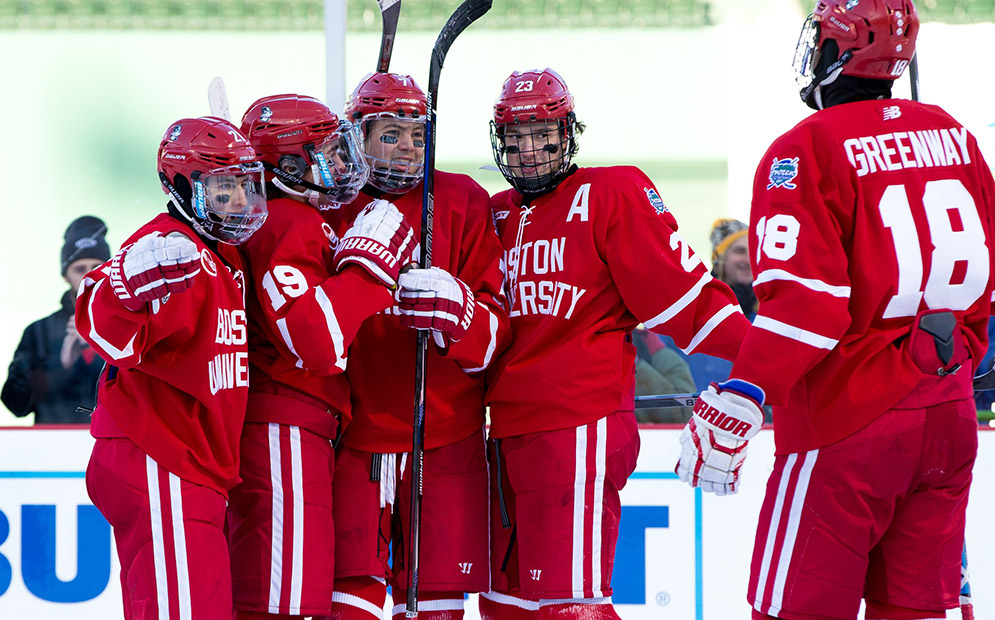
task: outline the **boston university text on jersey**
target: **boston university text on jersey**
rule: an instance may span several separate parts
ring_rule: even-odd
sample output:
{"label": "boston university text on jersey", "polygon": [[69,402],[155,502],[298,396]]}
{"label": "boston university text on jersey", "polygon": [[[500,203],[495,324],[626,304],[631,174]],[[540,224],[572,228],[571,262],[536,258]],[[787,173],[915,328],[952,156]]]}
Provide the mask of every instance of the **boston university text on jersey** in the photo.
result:
{"label": "boston university text on jersey", "polygon": [[[237,387],[248,387],[248,353],[244,351],[218,353],[214,359],[208,361],[208,370],[211,394],[216,394],[220,391]],[[218,322],[216,332],[215,343],[228,346],[243,347],[247,344],[246,315],[245,310],[218,308]]]}
{"label": "boston university text on jersey", "polygon": [[[586,293],[586,289],[554,280],[520,280],[516,277],[512,277],[512,310],[510,316],[515,317],[526,315],[548,315],[570,319],[580,298]],[[508,272],[517,276],[554,274],[564,271],[564,251],[566,244],[566,236],[547,240],[539,240],[522,243],[520,247],[505,251],[503,265],[508,265]]]}

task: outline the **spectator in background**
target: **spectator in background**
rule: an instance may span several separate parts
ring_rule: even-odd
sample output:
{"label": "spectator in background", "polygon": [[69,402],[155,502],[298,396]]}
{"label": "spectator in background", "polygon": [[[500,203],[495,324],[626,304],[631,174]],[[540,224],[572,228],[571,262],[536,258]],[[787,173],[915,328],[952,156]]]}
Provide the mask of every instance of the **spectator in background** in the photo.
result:
{"label": "spectator in background", "polygon": [[[714,222],[709,238],[712,245],[712,276],[726,283],[733,291],[745,316],[752,322],[757,312],[758,303],[752,289],[753,277],[749,252],[748,226],[739,220],[728,218],[720,218]],[[732,362],[720,358],[703,354],[686,355],[677,348],[669,337],[662,337],[664,344],[687,362],[697,390],[706,390],[712,381],[720,382],[729,378]]]}
{"label": "spectator in background", "polygon": [[710,236],[712,247],[712,275],[730,286],[736,296],[745,315],[751,322],[756,314],[758,303],[753,290],[753,277],[749,252],[748,226],[744,223],[734,219],[719,219],[714,223]]}
{"label": "spectator in background", "polygon": [[[694,392],[696,388],[689,366],[681,354],[677,352],[673,346],[667,346],[659,336],[641,326],[632,332],[633,343],[637,352],[635,369],[636,381],[635,392],[636,396],[669,394]],[[692,409],[683,407],[667,407],[635,410],[637,421],[641,423],[685,423],[690,417]]]}
{"label": "spectator in background", "polygon": [[74,315],[75,300],[80,283],[86,274],[110,258],[110,250],[105,237],[107,228],[103,221],[93,216],[82,216],[71,223],[65,233],[65,242],[61,251],[61,274],[70,287],[62,296],[61,307],[58,311],[29,325],[25,330],[9,367],[7,379],[2,388],[2,402],[15,416],[22,417],[35,412],[35,424],[89,424],[89,414],[76,412],[78,406],[93,407],[95,398],[96,382],[104,362],[76,333]]}

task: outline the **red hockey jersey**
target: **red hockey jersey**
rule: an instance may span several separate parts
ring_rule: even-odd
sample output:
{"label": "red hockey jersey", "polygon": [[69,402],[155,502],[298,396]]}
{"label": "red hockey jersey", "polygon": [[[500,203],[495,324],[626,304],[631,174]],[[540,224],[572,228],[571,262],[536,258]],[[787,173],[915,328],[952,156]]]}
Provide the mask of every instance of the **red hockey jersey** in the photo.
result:
{"label": "red hockey jersey", "polygon": [[748,325],[730,288],[713,277],[677,232],[678,225],[647,176],[635,167],[578,168],[553,191],[524,206],[521,194],[511,189],[492,197],[493,214],[504,249],[513,343],[489,372],[488,402],[491,408],[491,437],[501,437],[580,426],[620,411],[633,410],[635,349],[629,333],[640,322],[653,331],[670,335],[685,352],[702,352],[732,360]]}
{"label": "red hockey jersey", "polygon": [[[269,423],[273,422],[300,426],[326,437],[334,439],[338,426],[335,416],[340,416],[342,426],[348,422],[350,411],[349,383],[345,375],[350,344],[364,318],[393,305],[392,293],[362,269],[350,266],[338,275],[331,269],[335,234],[316,208],[285,197],[268,202],[269,215],[264,226],[242,245],[252,286],[247,304],[249,329],[250,397],[257,404],[274,394],[280,397],[271,404],[250,407],[246,421]],[[293,407],[294,400],[308,406]]]}
{"label": "red hockey jersey", "polygon": [[[449,271],[472,288],[477,304],[471,325],[465,336],[442,356],[431,343],[428,347],[425,447],[431,449],[461,440],[480,430],[485,415],[483,371],[497,358],[509,340],[508,321],[501,292],[502,273],[499,264],[502,249],[493,229],[486,191],[468,176],[437,171],[435,181],[434,231],[432,264]],[[413,408],[414,404],[416,330],[401,326],[394,305],[389,311],[371,317],[361,327],[352,348],[347,373],[352,388],[353,422],[342,438],[347,445],[360,450],[384,453],[406,452],[411,450]],[[423,193],[421,184],[401,196],[383,196],[396,205],[419,236]],[[361,209],[374,199],[362,193],[355,201],[340,211],[324,211],[341,236]]]}
{"label": "red hockey jersey", "polygon": [[912,101],[891,99],[841,104],[812,115],[772,143],[756,173],[752,207],[750,252],[756,262],[754,287],[760,302],[759,313],[734,364],[733,375],[763,386],[774,409],[777,452],[793,453],[828,445],[860,429],[910,392],[923,376],[899,343],[912,332],[916,313],[930,308],[955,310],[975,362],[985,354],[991,297],[993,180],[972,135],[941,109]]}
{"label": "red hockey jersey", "polygon": [[218,243],[220,259],[186,223],[162,213],[126,240],[124,247],[155,231],[165,234],[176,231],[188,236],[201,250],[201,270],[188,290],[151,303],[137,313],[127,310],[112,291],[109,279],[110,261],[86,276],[76,307],[76,324],[79,333],[109,364],[101,378],[96,408],[91,420],[91,434],[97,438],[126,437],[163,467],[180,478],[226,493],[238,481],[238,446],[245,413],[249,376],[243,276],[240,256],[233,247]]}

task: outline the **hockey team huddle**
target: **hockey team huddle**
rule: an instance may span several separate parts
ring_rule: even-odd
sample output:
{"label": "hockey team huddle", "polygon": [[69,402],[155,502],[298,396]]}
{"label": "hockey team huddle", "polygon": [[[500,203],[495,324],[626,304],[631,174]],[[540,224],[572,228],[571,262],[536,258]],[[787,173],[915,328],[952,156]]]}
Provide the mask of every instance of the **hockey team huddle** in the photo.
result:
{"label": "hockey team huddle", "polygon": [[[86,276],[76,303],[76,328],[107,362],[90,428],[96,440],[86,476],[88,494],[114,528],[126,619],[380,618],[390,585],[396,618],[405,616],[409,544],[419,541],[418,615],[441,620],[463,618],[465,593],[479,593],[479,615],[489,619],[615,619],[611,582],[622,490],[638,458],[632,332],[640,323],[685,350],[733,360],[732,378],[703,391],[683,432],[676,472],[688,485],[721,495],[736,493],[748,443],[763,425],[765,404],[774,410],[775,462],[758,522],[747,597],[753,619],[854,619],[863,600],[867,620],[940,618],[957,605],[967,502],[978,441],[971,375],[985,351],[991,310],[995,183],[972,135],[939,107],[891,97],[891,88],[913,57],[919,21],[911,0],[820,0],[804,28],[795,57],[804,102],[817,111],[774,141],[759,164],[753,190],[749,243],[759,312],[751,324],[728,286],[713,276],[685,240],[651,180],[638,167],[578,167],[574,162],[583,128],[566,82],[552,69],[513,72],[500,88],[489,127],[494,159],[510,188],[492,197],[468,176],[435,171],[431,267],[419,267],[426,156],[426,94],[410,76],[378,71],[360,81],[340,114],[311,96],[267,95],[251,105],[237,125],[213,116],[173,122],[158,147],[158,172],[168,208],[132,235],[112,259]],[[421,520],[414,532],[409,514],[418,332],[428,335]]]}

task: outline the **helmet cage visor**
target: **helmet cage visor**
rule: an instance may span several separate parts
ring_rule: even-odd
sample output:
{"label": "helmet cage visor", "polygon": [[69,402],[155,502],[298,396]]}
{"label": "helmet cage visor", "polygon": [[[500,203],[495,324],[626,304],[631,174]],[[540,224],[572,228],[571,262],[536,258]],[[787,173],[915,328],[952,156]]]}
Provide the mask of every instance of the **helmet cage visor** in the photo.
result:
{"label": "helmet cage visor", "polygon": [[422,180],[426,142],[426,120],[424,116],[406,116],[388,112],[382,112],[363,117],[364,141],[364,151],[370,167],[369,183],[382,191],[389,193],[403,193],[414,187]]}
{"label": "helmet cage visor", "polygon": [[259,161],[251,164],[241,164],[215,169],[205,173],[195,173],[191,175],[193,183],[191,205],[196,225],[205,236],[224,243],[237,244],[244,242],[263,225],[267,216],[264,176],[264,167]]}
{"label": "helmet cage visor", "polygon": [[521,193],[536,193],[548,190],[558,182],[558,177],[569,168],[574,147],[575,131],[575,122],[572,113],[567,118],[507,123],[490,122],[492,150],[496,165],[511,185]]}
{"label": "helmet cage visor", "polygon": [[818,45],[820,33],[819,22],[814,20],[814,14],[810,14],[802,26],[796,46],[792,65],[797,85],[801,88],[808,87],[815,78],[815,69],[818,63]]}
{"label": "helmet cage visor", "polygon": [[315,145],[308,145],[304,147],[309,156],[313,180],[315,184],[330,191],[316,193],[317,206],[350,203],[366,183],[369,176],[369,168],[361,144],[361,137],[358,127],[346,121],[342,121],[337,129]]}

